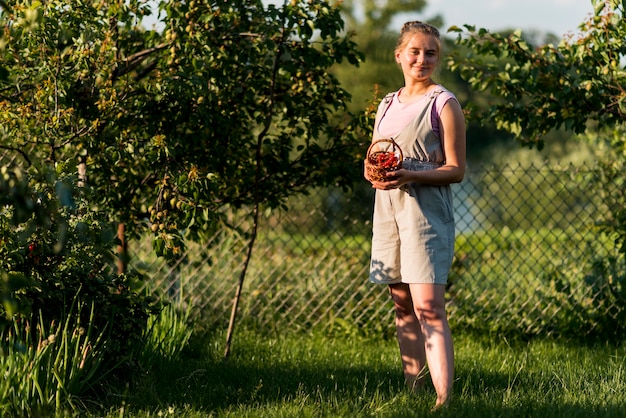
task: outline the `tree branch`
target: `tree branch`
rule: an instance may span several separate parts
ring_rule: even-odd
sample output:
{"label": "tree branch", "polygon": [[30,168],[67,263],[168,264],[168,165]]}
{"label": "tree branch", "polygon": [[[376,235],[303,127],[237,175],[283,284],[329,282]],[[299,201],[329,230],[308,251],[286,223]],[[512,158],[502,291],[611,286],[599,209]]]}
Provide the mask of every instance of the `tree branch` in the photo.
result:
{"label": "tree branch", "polygon": [[[166,48],[167,44],[163,43],[154,47],[140,51],[126,58],[123,62],[118,64],[112,73],[111,78],[114,81],[133,70],[150,55]],[[142,78],[146,76],[149,71],[143,71],[140,73]],[[151,71],[156,65],[153,62],[153,64],[147,68]]]}
{"label": "tree branch", "polygon": [[13,147],[2,145],[0,145],[0,149],[3,149],[17,152],[22,155],[22,156],[26,161],[27,163],[29,167],[32,163],[25,152],[23,150]]}

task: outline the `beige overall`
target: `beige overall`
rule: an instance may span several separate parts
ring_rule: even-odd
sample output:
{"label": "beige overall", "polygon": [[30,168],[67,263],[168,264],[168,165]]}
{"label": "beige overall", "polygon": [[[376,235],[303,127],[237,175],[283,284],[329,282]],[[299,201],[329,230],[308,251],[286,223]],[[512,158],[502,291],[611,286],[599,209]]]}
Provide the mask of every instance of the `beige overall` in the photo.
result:
{"label": "beige overall", "polygon": [[[413,283],[446,284],[453,257],[455,233],[451,186],[435,186],[413,183],[401,188],[387,191],[376,190],[373,223],[373,233],[370,272],[370,281],[379,284],[403,283]],[[432,169],[442,165],[445,161],[442,143],[433,130],[430,116],[437,96],[443,91],[439,87],[422,99],[424,105],[419,109],[414,119],[394,139],[403,151],[404,156],[403,167],[412,170]],[[388,107],[392,96],[388,95],[379,106],[375,124],[373,140],[381,139],[377,128]]]}

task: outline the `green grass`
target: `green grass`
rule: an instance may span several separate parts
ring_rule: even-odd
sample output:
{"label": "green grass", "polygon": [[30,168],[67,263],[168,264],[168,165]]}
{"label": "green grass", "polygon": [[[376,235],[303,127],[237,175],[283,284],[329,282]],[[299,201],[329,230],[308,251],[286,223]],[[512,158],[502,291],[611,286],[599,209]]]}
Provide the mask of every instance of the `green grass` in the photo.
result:
{"label": "green grass", "polygon": [[236,333],[231,357],[226,363],[221,358],[224,342],[224,335],[214,335],[206,341],[194,341],[194,350],[185,353],[179,361],[157,363],[122,393],[110,393],[109,404],[100,406],[101,413],[92,415],[111,417],[408,417],[430,416],[437,417],[626,417],[626,348],[601,344],[585,347],[545,340],[510,343],[504,340],[455,336],[456,380],[453,400],[445,410],[430,412],[436,396],[431,386],[416,395],[404,389],[396,341],[340,335],[332,338],[320,333],[307,335],[285,332],[274,337],[241,330]]}

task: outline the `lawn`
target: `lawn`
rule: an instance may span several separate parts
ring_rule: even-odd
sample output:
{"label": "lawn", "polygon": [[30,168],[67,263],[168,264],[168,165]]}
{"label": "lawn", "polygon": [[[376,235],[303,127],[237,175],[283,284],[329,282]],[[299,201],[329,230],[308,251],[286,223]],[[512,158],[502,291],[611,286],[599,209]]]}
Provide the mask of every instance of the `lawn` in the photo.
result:
{"label": "lawn", "polygon": [[429,385],[422,393],[414,394],[403,387],[396,341],[347,333],[333,336],[320,332],[299,335],[286,329],[278,335],[263,335],[241,329],[236,334],[231,357],[225,363],[222,358],[224,335],[213,335],[202,341],[195,341],[178,361],[160,362],[150,368],[122,393],[111,393],[109,405],[100,404],[97,416],[116,417],[415,417],[423,416],[444,417],[626,417],[626,349],[622,346],[609,345],[598,342],[585,346],[548,340],[525,342],[510,342],[503,339],[460,335],[455,336],[456,366],[455,395],[449,406],[442,410],[430,412],[436,396]]}

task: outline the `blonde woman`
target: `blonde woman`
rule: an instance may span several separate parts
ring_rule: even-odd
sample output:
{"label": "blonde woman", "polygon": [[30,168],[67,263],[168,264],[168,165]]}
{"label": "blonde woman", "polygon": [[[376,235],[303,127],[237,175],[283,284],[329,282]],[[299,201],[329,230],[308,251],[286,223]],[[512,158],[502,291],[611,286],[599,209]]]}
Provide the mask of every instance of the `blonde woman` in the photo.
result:
{"label": "blonde woman", "polygon": [[464,177],[466,144],[465,122],[461,107],[455,96],[431,78],[441,59],[441,43],[439,31],[429,24],[416,21],[404,23],[395,51],[395,58],[404,75],[404,87],[384,97],[379,106],[374,126],[373,141],[391,138],[401,147],[404,157],[402,168],[389,173],[383,181],[370,178],[366,164],[365,177],[376,190],[370,274],[370,282],[388,285],[395,307],[397,336],[406,383],[414,390],[422,387],[428,370],[437,395],[435,409],[445,405],[449,401],[454,375],[454,359],[452,338],[445,309],[445,289],[453,257],[455,229],[450,185],[461,181]]}

